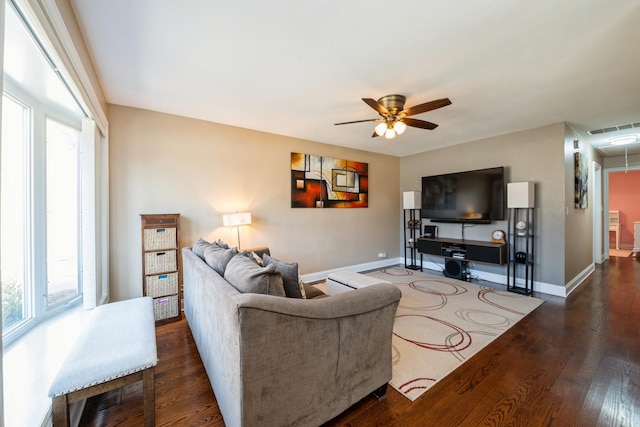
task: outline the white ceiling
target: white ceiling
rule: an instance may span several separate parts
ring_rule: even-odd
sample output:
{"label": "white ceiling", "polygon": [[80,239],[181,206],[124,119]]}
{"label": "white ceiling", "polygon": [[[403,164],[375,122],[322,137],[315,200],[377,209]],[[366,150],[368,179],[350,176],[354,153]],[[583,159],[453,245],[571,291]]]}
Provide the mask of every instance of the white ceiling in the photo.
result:
{"label": "white ceiling", "polygon": [[[631,131],[618,131],[595,138],[585,131],[640,121],[640,3],[636,0],[460,0],[456,1],[428,0],[393,2],[378,0],[273,1],[71,0],[101,80],[108,102],[169,113],[320,142],[398,156],[403,156],[478,139],[565,121],[581,134],[581,139],[599,147],[608,137]],[[453,105],[413,117],[440,124],[434,131],[411,128],[394,140],[371,137],[375,122],[333,126],[337,122],[379,117],[361,98],[376,98],[395,93],[405,95],[409,106],[448,96]],[[602,150],[605,155],[625,153]],[[640,151],[640,143],[628,148]]]}

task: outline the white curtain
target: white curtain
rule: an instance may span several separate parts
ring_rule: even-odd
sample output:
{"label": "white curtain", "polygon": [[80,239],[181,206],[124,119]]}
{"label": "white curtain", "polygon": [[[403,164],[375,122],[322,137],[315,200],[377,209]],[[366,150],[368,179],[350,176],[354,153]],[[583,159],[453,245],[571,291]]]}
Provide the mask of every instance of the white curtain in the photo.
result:
{"label": "white curtain", "polygon": [[108,250],[108,153],[107,139],[103,138],[95,122],[90,119],[84,119],[82,125],[81,160],[81,199],[82,211],[81,215],[82,231],[82,270],[83,292],[83,305],[85,309],[90,309],[109,301]]}

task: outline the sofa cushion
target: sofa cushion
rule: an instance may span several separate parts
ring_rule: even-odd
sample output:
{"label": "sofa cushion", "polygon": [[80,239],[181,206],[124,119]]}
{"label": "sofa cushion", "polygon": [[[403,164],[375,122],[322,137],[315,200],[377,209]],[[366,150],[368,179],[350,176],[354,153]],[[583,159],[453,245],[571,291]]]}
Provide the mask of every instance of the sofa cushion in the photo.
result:
{"label": "sofa cushion", "polygon": [[230,249],[229,245],[224,242],[220,239],[218,239],[214,244],[224,249]]}
{"label": "sofa cushion", "polygon": [[224,277],[225,270],[227,265],[230,261],[238,252],[236,248],[225,249],[221,247],[216,244],[211,244],[205,248],[204,253],[204,258],[206,263],[220,275]]}
{"label": "sofa cushion", "polygon": [[291,263],[287,263],[272,257],[266,253],[263,257],[264,266],[274,265],[276,270],[280,272],[282,276],[285,293],[287,297],[298,298],[305,298],[304,290],[301,286],[298,273],[298,263],[295,262]]}
{"label": "sofa cushion", "polygon": [[192,251],[202,259],[204,260],[205,259],[204,252],[206,248],[211,244],[205,240],[201,238],[199,238],[197,242],[192,246]]}
{"label": "sofa cushion", "polygon": [[286,296],[284,289],[282,276],[276,269],[274,265],[262,266],[258,265],[247,253],[239,253],[230,260],[226,267],[224,274],[224,278],[241,293],[251,293],[266,294],[278,296]]}
{"label": "sofa cushion", "polygon": [[229,246],[221,240],[219,239],[216,241],[211,243],[200,237],[192,247],[192,251],[202,259],[204,260],[205,256],[204,252],[207,247],[214,245],[220,248],[229,249]]}

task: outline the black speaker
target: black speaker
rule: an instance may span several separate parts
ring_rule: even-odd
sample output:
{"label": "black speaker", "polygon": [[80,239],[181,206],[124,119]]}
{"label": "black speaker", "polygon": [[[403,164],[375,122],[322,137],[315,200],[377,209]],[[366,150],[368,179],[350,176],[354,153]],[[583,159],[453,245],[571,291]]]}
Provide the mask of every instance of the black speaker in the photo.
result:
{"label": "black speaker", "polygon": [[464,274],[463,261],[455,259],[446,259],[444,267],[444,273],[446,277],[458,279],[462,279]]}
{"label": "black speaker", "polygon": [[515,255],[515,260],[517,263],[521,263],[523,264],[527,262],[527,254],[524,252],[516,252]]}

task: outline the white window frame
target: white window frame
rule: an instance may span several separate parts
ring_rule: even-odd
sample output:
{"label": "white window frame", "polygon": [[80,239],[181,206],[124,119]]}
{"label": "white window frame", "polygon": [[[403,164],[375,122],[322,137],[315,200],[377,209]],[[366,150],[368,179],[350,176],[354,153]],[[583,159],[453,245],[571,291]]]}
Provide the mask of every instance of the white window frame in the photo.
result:
{"label": "white window frame", "polygon": [[[82,271],[82,263],[83,243],[81,223],[81,202],[78,206],[78,293],[49,306],[47,299],[48,291],[47,287],[46,202],[46,120],[50,119],[74,129],[82,135],[82,120],[71,115],[65,110],[42,104],[28,94],[15,83],[5,77],[3,93],[31,110],[28,153],[28,168],[27,173],[30,220],[27,235],[28,245],[25,260],[25,282],[23,291],[24,307],[24,319],[2,333],[5,347],[38,323],[68,308],[81,300],[83,294]],[[78,165],[78,186],[75,191],[80,201],[81,195],[81,164],[79,160]],[[81,138],[79,138],[77,155],[80,160]]]}

